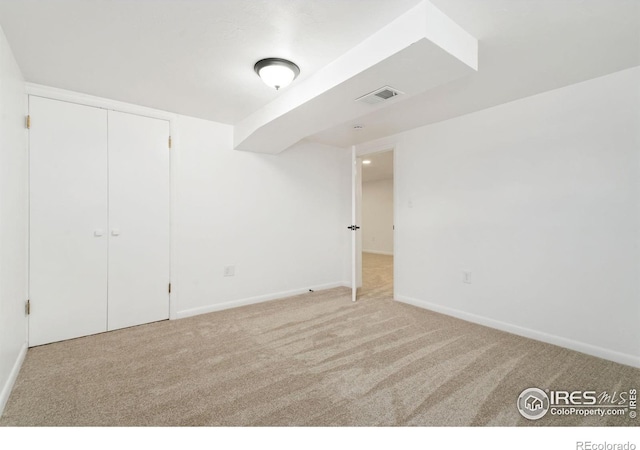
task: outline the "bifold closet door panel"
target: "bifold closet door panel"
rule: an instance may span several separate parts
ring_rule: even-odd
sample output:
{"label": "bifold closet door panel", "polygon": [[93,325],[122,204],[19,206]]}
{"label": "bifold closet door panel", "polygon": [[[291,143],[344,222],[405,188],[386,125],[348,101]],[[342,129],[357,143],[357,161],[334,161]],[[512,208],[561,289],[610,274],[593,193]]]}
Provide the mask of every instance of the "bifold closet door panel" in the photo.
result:
{"label": "bifold closet door panel", "polygon": [[29,96],[29,113],[31,117],[30,140],[30,287],[31,313],[29,317],[29,345],[34,346],[106,331],[107,327],[107,139],[107,110],[37,97]]}
{"label": "bifold closet door panel", "polygon": [[168,121],[119,112],[109,111],[109,248],[108,329],[113,330],[169,318],[169,299],[168,286],[170,278],[170,173],[168,140],[171,129]]}

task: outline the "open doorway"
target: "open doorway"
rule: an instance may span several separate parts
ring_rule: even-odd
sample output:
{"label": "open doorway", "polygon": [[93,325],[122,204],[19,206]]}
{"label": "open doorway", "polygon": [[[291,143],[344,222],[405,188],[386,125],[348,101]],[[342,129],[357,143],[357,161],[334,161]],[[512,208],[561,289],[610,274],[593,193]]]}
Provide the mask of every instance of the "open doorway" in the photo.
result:
{"label": "open doorway", "polygon": [[362,286],[359,298],[377,298],[393,300],[394,248],[394,170],[393,166],[394,156],[393,150],[365,155],[359,158],[361,166],[361,195],[359,213],[361,220],[361,252]]}

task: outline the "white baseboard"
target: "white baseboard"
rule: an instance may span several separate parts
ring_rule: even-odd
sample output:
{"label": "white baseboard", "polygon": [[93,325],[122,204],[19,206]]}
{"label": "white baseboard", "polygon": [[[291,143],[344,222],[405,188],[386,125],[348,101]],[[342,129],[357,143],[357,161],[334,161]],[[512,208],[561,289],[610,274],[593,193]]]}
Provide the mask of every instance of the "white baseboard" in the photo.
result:
{"label": "white baseboard", "polygon": [[640,368],[640,357],[600,347],[566,338],[492,319],[482,316],[447,307],[401,295],[396,295],[395,298],[398,301],[461,319],[528,338],[559,346],[604,359],[638,368]]}
{"label": "white baseboard", "polygon": [[290,297],[306,293],[308,293],[310,289],[314,291],[318,291],[340,287],[350,287],[350,283],[342,282],[335,282],[326,284],[313,286],[287,291],[236,300],[222,303],[209,305],[202,307],[178,311],[176,315],[177,319],[218,311],[269,301]]}
{"label": "white baseboard", "polygon": [[26,356],[27,351],[28,347],[27,343],[25,342],[20,350],[7,380],[0,393],[0,416],[2,416],[5,407],[7,403],[18,375],[21,367]]}
{"label": "white baseboard", "polygon": [[389,252],[373,250],[364,250],[363,248],[362,252],[365,253],[379,254],[380,255],[393,256],[393,252]]}

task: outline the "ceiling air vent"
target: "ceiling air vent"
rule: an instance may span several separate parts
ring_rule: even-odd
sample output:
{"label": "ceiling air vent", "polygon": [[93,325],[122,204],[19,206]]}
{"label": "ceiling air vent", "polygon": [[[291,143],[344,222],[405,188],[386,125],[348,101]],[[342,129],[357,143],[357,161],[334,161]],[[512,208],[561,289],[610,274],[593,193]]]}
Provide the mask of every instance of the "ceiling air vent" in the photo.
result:
{"label": "ceiling air vent", "polygon": [[371,104],[376,104],[393,98],[404,93],[395,89],[389,86],[385,86],[365,95],[356,99],[356,101]]}

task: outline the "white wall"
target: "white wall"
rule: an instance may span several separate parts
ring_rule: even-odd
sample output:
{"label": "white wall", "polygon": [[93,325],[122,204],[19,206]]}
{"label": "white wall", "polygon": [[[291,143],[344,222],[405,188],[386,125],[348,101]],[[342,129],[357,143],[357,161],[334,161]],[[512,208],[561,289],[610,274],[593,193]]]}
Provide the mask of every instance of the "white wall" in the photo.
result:
{"label": "white wall", "polygon": [[[106,108],[171,119],[175,146],[172,155],[172,240],[172,317],[178,318],[306,292],[350,284],[350,250],[351,166],[350,151],[308,142],[275,156],[232,150],[232,126],[220,124],[43,86],[29,85],[29,91],[38,95]],[[1,408],[5,404],[27,349],[27,322],[24,312],[24,303],[27,297],[28,191],[28,165],[27,134],[24,124],[26,109],[25,84],[6,43],[1,40],[0,93],[2,120],[0,127],[0,295],[0,368]],[[235,265],[235,277],[223,277],[224,266]]]}
{"label": "white wall", "polygon": [[23,78],[4,35],[0,28],[0,415],[4,408],[22,361],[26,352],[27,324],[24,307],[27,296],[27,237],[28,223],[27,219],[28,159],[26,132],[24,125],[26,110]]}
{"label": "white wall", "polygon": [[[350,156],[347,150],[313,144],[303,144],[276,156],[233,150],[233,130],[231,126],[180,116],[177,122],[179,133],[179,156],[177,214],[177,244],[178,272],[175,276],[178,299],[177,317],[181,317],[333,286],[350,282],[345,262],[349,250]],[[224,266],[235,265],[235,277],[223,277]]]}
{"label": "white wall", "polygon": [[[640,367],[640,148],[640,67],[620,72],[411,131],[400,135],[396,156],[396,187],[399,201],[396,228],[396,291],[400,300]],[[471,284],[462,283],[462,271],[471,271]]]}
{"label": "white wall", "polygon": [[393,255],[393,179],[385,179],[362,183],[362,223],[363,251],[368,252],[389,255]]}

